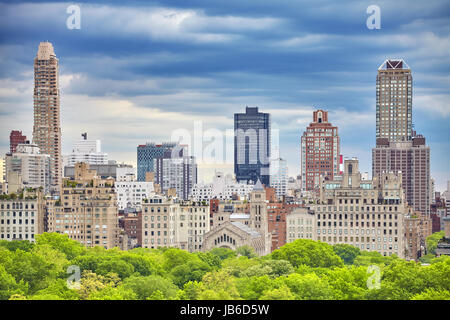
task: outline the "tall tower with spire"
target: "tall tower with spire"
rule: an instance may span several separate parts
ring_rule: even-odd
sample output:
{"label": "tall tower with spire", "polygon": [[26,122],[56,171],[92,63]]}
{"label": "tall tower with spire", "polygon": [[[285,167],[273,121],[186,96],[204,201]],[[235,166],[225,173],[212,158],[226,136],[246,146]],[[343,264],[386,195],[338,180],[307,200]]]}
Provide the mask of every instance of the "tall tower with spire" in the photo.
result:
{"label": "tall tower with spire", "polygon": [[261,235],[264,242],[264,246],[266,254],[270,253],[272,240],[271,233],[269,233],[268,217],[266,196],[266,192],[260,180],[258,179],[252,191],[249,196],[250,202],[250,222],[249,227],[259,232]]}
{"label": "tall tower with spire", "polygon": [[61,187],[62,166],[61,155],[61,138],[60,115],[59,70],[59,62],[55,54],[53,46],[50,42],[40,42],[37,54],[34,60],[34,78],[35,82],[34,87],[34,113],[33,142],[39,146],[41,153],[50,155],[51,187],[51,192],[57,192]]}

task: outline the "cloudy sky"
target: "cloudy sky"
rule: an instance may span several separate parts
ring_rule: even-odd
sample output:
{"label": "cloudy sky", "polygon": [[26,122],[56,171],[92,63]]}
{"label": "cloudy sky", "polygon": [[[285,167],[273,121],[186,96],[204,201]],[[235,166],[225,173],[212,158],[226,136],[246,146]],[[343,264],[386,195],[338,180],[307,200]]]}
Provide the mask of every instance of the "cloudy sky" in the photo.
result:
{"label": "cloudy sky", "polygon": [[[31,139],[33,120],[33,61],[40,41],[52,41],[60,63],[61,113],[63,153],[68,153],[82,132],[88,132],[90,138],[101,139],[103,149],[111,159],[136,164],[136,145],[151,141],[168,141],[176,130],[184,129],[193,132],[196,121],[201,121],[203,131],[215,129],[222,133],[233,128],[233,113],[243,111],[246,106],[258,106],[262,111],[271,113],[273,124],[279,128],[280,155],[288,161],[290,175],[299,174],[300,153],[299,144],[301,134],[312,118],[312,110],[321,108],[329,111],[329,120],[339,127],[342,154],[346,157],[359,157],[362,171],[371,171],[371,149],[375,144],[375,81],[378,68],[386,58],[403,58],[412,69],[414,85],[413,94],[413,120],[416,131],[424,135],[431,148],[431,170],[438,190],[445,190],[446,181],[450,179],[450,74],[450,5],[446,0],[410,1],[324,1],[212,0],[110,1],[92,0],[67,3],[48,1],[12,1],[0,1],[0,153],[9,151],[9,131],[19,128]],[[381,8],[381,30],[371,30],[366,27],[367,9],[372,4]],[[81,29],[71,29],[66,26],[68,6],[77,4],[81,11]],[[202,164],[202,176],[206,179],[212,165]]]}

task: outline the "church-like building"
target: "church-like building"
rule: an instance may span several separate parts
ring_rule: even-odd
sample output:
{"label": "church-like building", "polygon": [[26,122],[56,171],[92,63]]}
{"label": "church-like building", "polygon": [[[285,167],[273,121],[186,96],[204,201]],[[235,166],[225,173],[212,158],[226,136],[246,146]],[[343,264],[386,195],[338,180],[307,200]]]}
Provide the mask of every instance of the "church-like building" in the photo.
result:
{"label": "church-like building", "polygon": [[222,247],[229,248],[234,250],[242,246],[247,245],[254,248],[258,255],[265,255],[271,253],[271,235],[268,230],[268,223],[267,206],[266,193],[264,188],[260,181],[258,180],[249,196],[250,206],[250,217],[248,225],[237,221],[226,221],[220,225],[214,226],[210,231],[205,234],[202,248],[205,252],[216,247]]}

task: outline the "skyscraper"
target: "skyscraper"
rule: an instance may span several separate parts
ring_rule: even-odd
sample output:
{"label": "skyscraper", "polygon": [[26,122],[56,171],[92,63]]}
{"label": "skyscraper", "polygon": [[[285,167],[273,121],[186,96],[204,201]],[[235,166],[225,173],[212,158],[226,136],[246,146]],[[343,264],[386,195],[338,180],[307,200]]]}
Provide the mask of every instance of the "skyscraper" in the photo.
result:
{"label": "skyscraper", "polygon": [[16,148],[19,143],[25,143],[26,141],[26,136],[24,135],[22,135],[22,131],[14,130],[12,130],[10,134],[10,152],[11,154],[15,152],[16,152]]}
{"label": "skyscraper", "polygon": [[258,107],[246,107],[246,113],[234,113],[234,172],[238,183],[242,181],[247,182],[251,180],[254,184],[259,179],[265,186],[269,186],[270,182],[270,167],[271,145],[271,137],[270,114],[258,112]]}
{"label": "skyscraper", "polygon": [[319,186],[320,180],[319,179],[321,175],[327,177],[331,180],[340,173],[339,163],[340,165],[340,142],[337,127],[328,122],[328,111],[318,110],[313,112],[313,121],[307,128],[301,138],[301,168],[302,190],[307,191],[317,190]]}
{"label": "skyscraper", "polygon": [[376,110],[377,114],[376,127],[376,138],[387,138],[391,141],[408,141],[412,139],[412,77],[410,68],[402,59],[396,60],[387,59],[379,68],[376,83]]}
{"label": "skyscraper", "polygon": [[165,151],[171,151],[176,145],[176,143],[166,143],[158,144],[152,143],[148,143],[144,145],[139,145],[137,148],[137,177],[138,181],[145,181],[146,172],[155,172],[155,159],[163,156]]}
{"label": "skyscraper", "polygon": [[416,210],[426,214],[430,214],[430,149],[426,144],[425,137],[416,134],[412,129],[412,77],[410,67],[401,59],[394,60],[388,59],[378,68],[376,110],[377,114],[376,123],[376,147],[372,149],[372,177],[389,172],[402,172],[402,183],[407,202]]}
{"label": "skyscraper", "polygon": [[60,104],[59,89],[59,78],[58,74],[59,68],[59,63],[54,52],[53,45],[49,42],[40,42],[36,58],[34,60],[34,75],[35,79],[34,94],[34,116],[33,141],[39,148],[41,153],[50,155],[51,190],[54,192],[60,190],[61,186],[62,167],[61,150]]}

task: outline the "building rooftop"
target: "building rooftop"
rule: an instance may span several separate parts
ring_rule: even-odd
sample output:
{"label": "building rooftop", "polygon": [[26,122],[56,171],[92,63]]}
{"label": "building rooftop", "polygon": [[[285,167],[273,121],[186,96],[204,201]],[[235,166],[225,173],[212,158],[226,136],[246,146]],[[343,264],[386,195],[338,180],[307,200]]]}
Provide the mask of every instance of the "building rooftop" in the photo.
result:
{"label": "building rooftop", "polygon": [[260,233],[253,229],[252,229],[246,225],[240,222],[231,222],[231,224],[237,227],[243,231],[249,234],[253,237],[257,237],[261,236]]}
{"label": "building rooftop", "polygon": [[404,69],[405,70],[410,69],[410,68],[403,59],[386,59],[380,66],[378,69],[379,70],[396,69],[396,70],[400,69]]}
{"label": "building rooftop", "polygon": [[263,185],[262,184],[260,180],[261,179],[258,179],[253,189],[253,191],[264,191]]}
{"label": "building rooftop", "polygon": [[250,217],[250,215],[248,214],[231,214],[230,217],[230,219],[249,219]]}
{"label": "building rooftop", "polygon": [[38,49],[37,56],[38,60],[47,60],[51,58],[51,57],[55,57],[55,54],[53,46],[51,43],[46,41],[47,42],[41,42]]}

